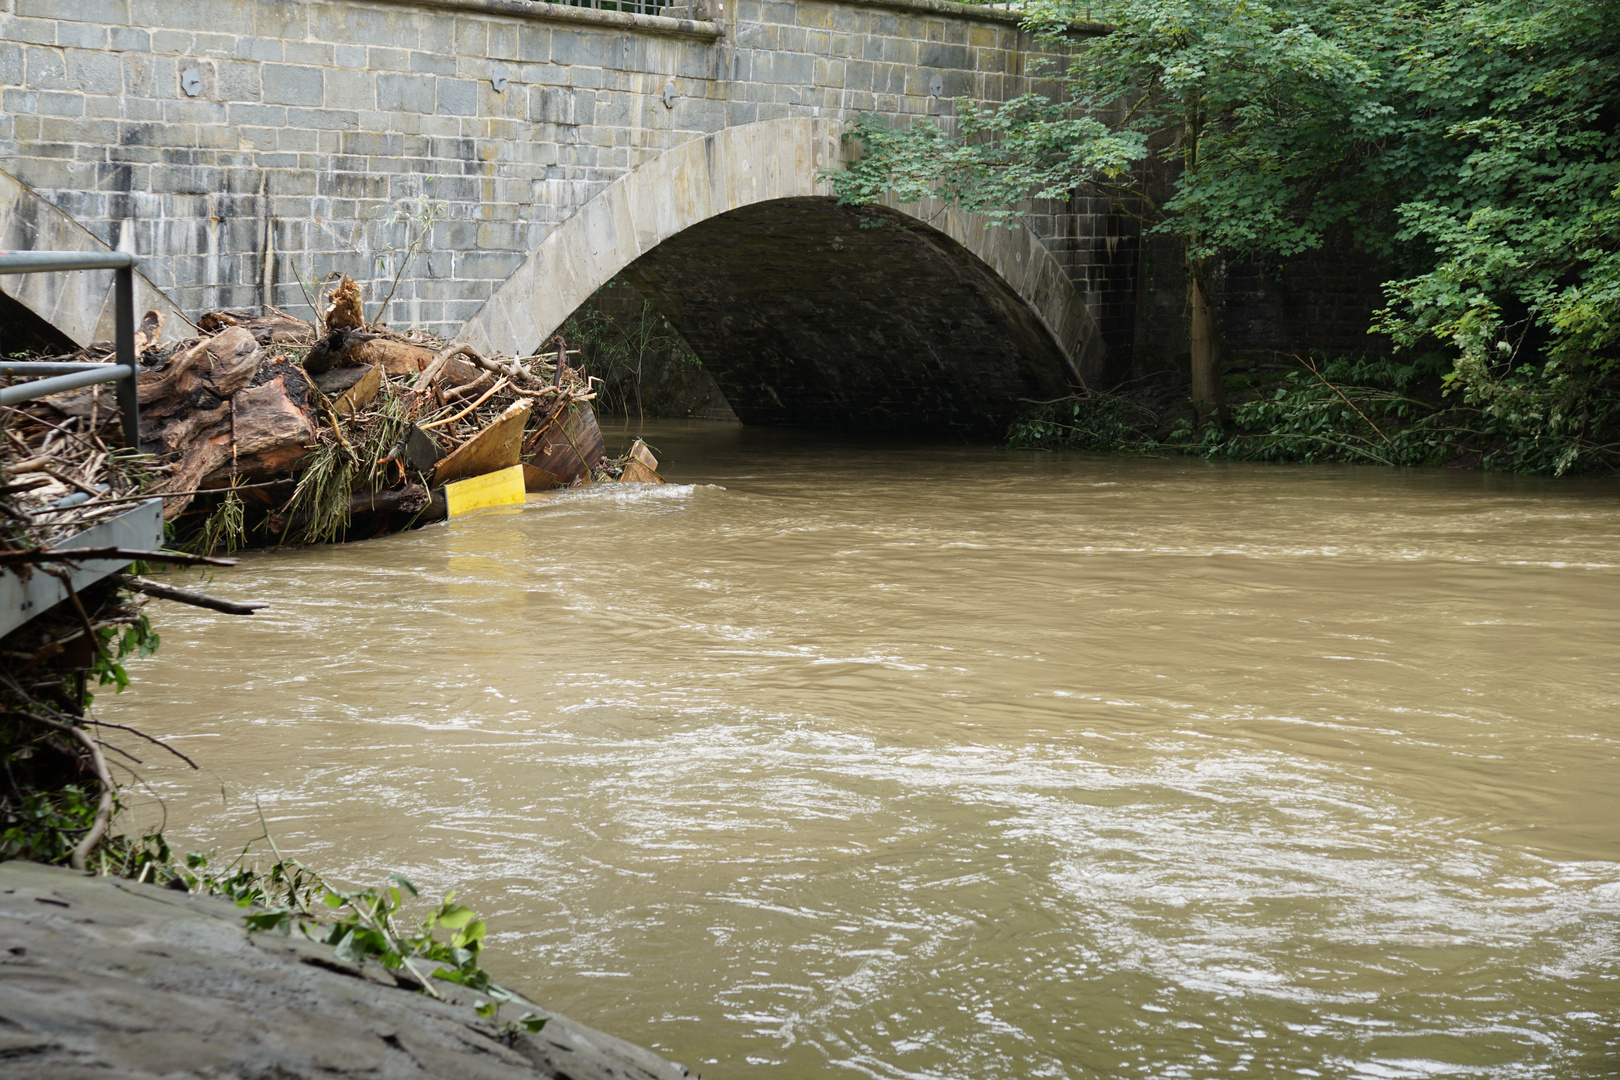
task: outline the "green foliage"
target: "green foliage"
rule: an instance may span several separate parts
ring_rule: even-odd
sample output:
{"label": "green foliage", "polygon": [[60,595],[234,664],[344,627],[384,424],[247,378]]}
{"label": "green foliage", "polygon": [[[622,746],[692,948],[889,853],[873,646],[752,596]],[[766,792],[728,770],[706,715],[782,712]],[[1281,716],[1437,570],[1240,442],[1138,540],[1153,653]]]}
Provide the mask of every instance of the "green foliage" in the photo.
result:
{"label": "green foliage", "polygon": [[218,554],[230,555],[245,546],[248,540],[245,519],[245,507],[234,487],[226,493],[193,536],[187,541],[186,549],[203,555]]}
{"label": "green foliage", "polygon": [[1157,449],[1158,444],[1152,433],[1158,422],[1154,414],[1141,405],[1120,394],[1099,394],[1073,397],[1034,405],[1018,417],[1009,428],[1005,443],[1011,449],[1069,449],[1118,452],[1147,452]]}
{"label": "green foliage", "polygon": [[[859,119],[850,132],[861,153],[845,171],[826,174],[843,203],[869,204],[891,191],[904,202],[935,196],[1002,222],[1017,217],[1028,198],[1066,199],[1077,188],[1119,200],[1123,209],[1142,215],[1151,229],[1182,237],[1190,260],[1226,251],[1286,255],[1320,246],[1326,230],[1354,214],[1365,196],[1344,171],[1344,161],[1377,111],[1370,99],[1374,73],[1337,37],[1334,3],[1234,3],[1229,0],[1140,0],[1110,5],[1111,32],[1087,43],[1083,56],[1049,72],[1055,93],[1024,95],[995,108],[959,98],[953,123],[920,120],[897,131],[870,114]],[[1027,7],[1027,24],[1053,52],[1069,52],[1065,30],[1089,9],[1070,0],[1038,0]],[[1142,167],[1156,160],[1172,168],[1169,194],[1161,202]]]}
{"label": "green foliage", "polygon": [[74,783],[48,791],[26,791],[16,800],[5,800],[0,809],[0,860],[23,859],[54,865],[66,865],[80,836],[90,828],[96,814],[99,796]]}
{"label": "green foliage", "polygon": [[[1465,448],[1460,438],[1472,433],[1457,427],[1451,414],[1394,390],[1338,385],[1300,373],[1290,373],[1274,393],[1234,406],[1227,426],[1207,424],[1191,448],[1202,454],[1242,460],[1367,463],[1386,465],[1437,465],[1456,457]],[[1191,435],[1190,424],[1171,435],[1170,442],[1182,444]]]}
{"label": "green foliage", "polygon": [[[588,370],[601,381],[597,402],[602,413],[644,416],[648,403],[659,409],[656,398],[651,402],[644,401],[644,390],[650,382],[664,383],[668,369],[701,368],[701,361],[665,317],[650,303],[643,300],[633,315],[614,317],[592,303],[574,314],[559,331],[570,347],[580,347]],[[614,279],[604,289],[622,284],[622,279]]]}
{"label": "green foliage", "polygon": [[1439,6],[1424,34],[1409,41],[1390,67],[1390,81],[1403,99],[1402,146],[1377,163],[1386,174],[1406,181],[1393,235],[1414,273],[1388,286],[1391,303],[1378,324],[1402,347],[1449,346],[1456,360],[1447,385],[1480,411],[1505,445],[1496,458],[1526,471],[1559,472],[1616,468],[1614,417],[1620,400],[1620,139],[1620,2],[1456,1]]}
{"label": "green foliage", "polygon": [[[521,999],[495,982],[479,963],[487,931],[486,923],[472,910],[455,902],[452,891],[410,932],[400,928],[401,911],[409,900],[420,896],[414,884],[395,873],[382,886],[356,890],[336,889],[308,868],[285,860],[276,862],[267,879],[234,877],[210,880],[208,888],[231,895],[240,906],[264,905],[244,917],[249,931],[298,931],[331,947],[339,960],[357,965],[372,960],[388,971],[406,971],[422,991],[437,997],[431,979],[463,986],[486,998],[474,1007],[480,1016],[498,1021],[501,1006]],[[546,1021],[527,1012],[509,1026],[537,1033]],[[330,921],[316,921],[312,915],[313,897],[333,915]],[[425,978],[418,962],[427,964],[431,971]]]}
{"label": "green foliage", "polygon": [[281,539],[283,543],[302,544],[329,543],[341,538],[349,523],[349,498],[353,491],[376,491],[387,482],[387,453],[399,440],[406,427],[405,406],[393,384],[385,382],[374,407],[366,414],[364,424],[350,424],[348,429],[359,437],[351,444],[328,429],[322,432],[283,511],[289,524]]}
{"label": "green foliage", "polygon": [[[151,626],[147,616],[141,613],[121,630],[116,626],[102,626],[97,632],[101,645],[90,673],[96,680],[97,685],[115,684],[115,693],[121,693],[129,684],[129,678],[122,662],[131,655],[144,659],[157,651],[161,637]],[[94,697],[86,694],[86,706]]]}
{"label": "green foliage", "polygon": [[[1090,12],[1074,0],[1031,0],[1026,23],[1066,63],[1048,70],[1053,90],[990,108],[958,100],[955,119],[892,129],[873,116],[859,118],[850,133],[858,151],[848,169],[828,175],[842,202],[868,204],[891,192],[905,202],[934,196],[1006,222],[1033,199],[1099,194],[1184,244],[1191,278],[1207,284],[1205,258],[1284,257],[1320,249],[1331,234],[1348,235],[1398,269],[1377,325],[1407,356],[1443,355],[1445,387],[1458,399],[1433,423],[1484,441],[1488,466],[1542,472],[1615,469],[1620,370],[1620,0],[1400,0],[1381,6],[1338,0],[1134,0],[1109,4],[1110,33],[1087,42],[1078,56],[1061,31]],[[1302,383],[1271,404],[1247,409],[1246,423],[1278,423],[1276,444],[1377,460],[1424,455],[1334,419],[1333,393]],[[1374,395],[1356,405],[1377,412],[1384,402]]]}

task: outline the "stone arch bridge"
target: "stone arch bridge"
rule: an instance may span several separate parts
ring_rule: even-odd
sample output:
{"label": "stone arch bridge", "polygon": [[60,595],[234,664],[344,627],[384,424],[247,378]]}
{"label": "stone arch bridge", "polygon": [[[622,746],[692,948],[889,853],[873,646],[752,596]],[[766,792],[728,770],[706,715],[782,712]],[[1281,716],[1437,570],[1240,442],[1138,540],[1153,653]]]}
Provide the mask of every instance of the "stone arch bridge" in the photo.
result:
{"label": "stone arch bridge", "polygon": [[[1035,207],[1018,228],[1000,228],[936,205],[838,208],[818,174],[843,163],[845,122],[864,111],[896,119],[950,115],[957,95],[998,102],[1037,87],[1027,68],[1035,47],[1010,11],[934,0],[700,0],[698,7],[618,10],[499,0],[0,0],[0,242],[0,248],[111,246],[141,255],[150,306],[169,301],[182,312],[268,304],[298,310],[313,279],[341,270],[369,283],[376,301],[399,274],[387,320],[432,326],[485,350],[532,351],[603,284],[625,277],[672,318],[745,421],[985,432],[1003,424],[1019,398],[1051,397],[1111,378],[1129,358],[1135,241],[1104,208],[1081,201]],[[79,342],[108,334],[109,302],[101,284],[8,278],[0,312],[14,327],[39,319]],[[406,262],[412,240],[426,231],[422,252]]]}

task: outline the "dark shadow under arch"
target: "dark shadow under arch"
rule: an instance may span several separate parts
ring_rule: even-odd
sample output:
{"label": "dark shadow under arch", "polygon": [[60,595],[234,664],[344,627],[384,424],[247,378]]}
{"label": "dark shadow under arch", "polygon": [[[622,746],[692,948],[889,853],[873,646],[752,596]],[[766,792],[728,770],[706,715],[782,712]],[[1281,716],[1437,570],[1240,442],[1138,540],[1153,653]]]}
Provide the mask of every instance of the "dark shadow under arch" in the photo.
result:
{"label": "dark shadow under arch", "polygon": [[1004,280],[957,241],[892,209],[842,207],[829,197],[807,195],[755,203],[705,220],[663,241],[627,267],[623,275],[660,308],[693,347],[744,423],[877,430],[951,432],[980,437],[1001,435],[1021,399],[1053,398],[1072,391],[1071,368],[1046,329]]}

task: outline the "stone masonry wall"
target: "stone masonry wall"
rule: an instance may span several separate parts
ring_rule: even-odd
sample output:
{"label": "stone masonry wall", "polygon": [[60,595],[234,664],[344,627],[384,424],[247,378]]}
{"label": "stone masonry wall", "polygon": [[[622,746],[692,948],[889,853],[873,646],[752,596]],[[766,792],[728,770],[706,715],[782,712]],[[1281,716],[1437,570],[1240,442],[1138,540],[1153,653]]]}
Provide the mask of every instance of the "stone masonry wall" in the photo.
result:
{"label": "stone masonry wall", "polygon": [[[189,312],[271,302],[293,311],[302,307],[305,281],[342,270],[371,283],[378,300],[420,221],[432,220],[425,252],[402,276],[387,320],[454,331],[556,224],[625,172],[673,145],[731,125],[792,116],[847,118],[866,110],[894,117],[948,114],[956,94],[996,102],[1033,88],[1026,66],[1033,43],[1009,12],[924,0],[704,0],[712,20],[628,15],[510,0],[0,0],[0,164],[112,246],[142,255],[144,273]],[[1030,220],[1082,288],[1096,293],[1116,274],[1100,259],[1102,207],[1047,206]],[[202,80],[194,97],[181,84],[193,68]]]}

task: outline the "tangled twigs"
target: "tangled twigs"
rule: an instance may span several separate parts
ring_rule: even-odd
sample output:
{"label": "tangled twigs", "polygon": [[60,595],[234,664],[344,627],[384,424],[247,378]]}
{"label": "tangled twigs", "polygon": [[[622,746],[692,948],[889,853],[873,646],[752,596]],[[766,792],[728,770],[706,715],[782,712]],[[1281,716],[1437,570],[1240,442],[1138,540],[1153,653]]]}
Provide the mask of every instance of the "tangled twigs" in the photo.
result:
{"label": "tangled twigs", "polygon": [[[69,863],[76,870],[85,870],[87,857],[104,836],[109,825],[114,804],[114,783],[97,742],[81,726],[43,715],[30,709],[15,709],[14,715],[53,729],[78,741],[85,749],[101,790],[96,812],[92,825],[72,850]],[[31,706],[41,706],[19,683],[8,674],[0,673],[5,683],[21,701]]]}
{"label": "tangled twigs", "polygon": [[463,343],[454,343],[441,350],[423,370],[411,386],[411,390],[418,392],[425,390],[442,371],[452,357],[461,355],[476,365],[499,376],[504,376],[516,384],[534,385],[538,381],[532,372],[516,361],[503,362],[497,359],[484,357],[470,346]]}
{"label": "tangled twigs", "polygon": [[1388,446],[1395,446],[1390,438],[1358,407],[1343,392],[1339,387],[1329,382],[1321,373],[1314,364],[1297,355],[1292,357],[1309,370],[1316,379],[1342,399]]}

